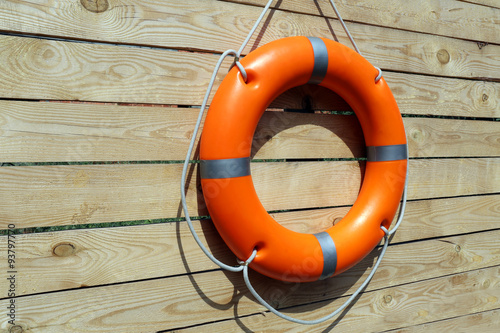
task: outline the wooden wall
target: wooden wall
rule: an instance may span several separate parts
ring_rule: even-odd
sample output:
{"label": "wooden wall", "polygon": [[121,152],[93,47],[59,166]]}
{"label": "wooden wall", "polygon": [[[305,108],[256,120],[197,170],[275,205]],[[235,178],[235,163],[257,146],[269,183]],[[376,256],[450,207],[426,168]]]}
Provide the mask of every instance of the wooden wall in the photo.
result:
{"label": "wooden wall", "polygon": [[[407,214],[373,280],[356,303],[330,322],[310,327],[289,323],[269,313],[251,297],[240,274],[221,271],[196,246],[182,217],[179,192],[181,168],[200,104],[219,53],[239,46],[264,6],[265,0],[167,0],[80,0],[29,1],[0,0],[0,163],[0,296],[0,332],[247,332],[310,331],[367,332],[496,332],[500,324],[500,4],[497,0],[335,1],[365,57],[383,70],[404,117],[411,155]],[[257,191],[266,209],[283,225],[301,232],[319,232],[344,216],[355,199],[361,182],[365,149],[358,122],[342,99],[320,87],[304,86],[280,95],[260,122],[254,141],[252,171]],[[315,283],[301,284],[282,283],[251,273],[256,289],[275,306],[296,317],[314,320],[332,311],[358,287],[378,256],[376,249],[364,261],[341,276]],[[299,35],[333,38],[350,46],[327,0],[277,0],[244,52],[281,37]],[[195,226],[215,255],[230,264],[235,260],[211,224],[201,196],[196,162],[189,172],[188,205],[196,219]],[[15,327],[8,323],[9,304],[15,303]],[[219,85],[230,63],[226,61],[215,85]],[[15,254],[15,262],[8,263],[8,254]],[[17,297],[8,298],[12,287]],[[14,287],[8,278],[15,274]]]}

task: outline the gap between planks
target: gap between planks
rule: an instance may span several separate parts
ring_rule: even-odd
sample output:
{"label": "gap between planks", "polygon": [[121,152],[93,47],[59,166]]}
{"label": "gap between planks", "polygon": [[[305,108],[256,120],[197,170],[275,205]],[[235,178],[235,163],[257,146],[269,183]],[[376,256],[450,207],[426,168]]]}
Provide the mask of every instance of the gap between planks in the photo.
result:
{"label": "gap between planks", "polygon": [[500,309],[485,311],[437,321],[423,324],[396,329],[397,330],[384,331],[384,333],[415,333],[438,332],[471,332],[473,331],[485,333],[496,333],[500,324]]}
{"label": "gap between planks", "polygon": [[[363,294],[351,308],[335,320],[314,326],[317,329],[330,330],[334,328],[343,331],[375,332],[410,325],[415,325],[485,311],[496,310],[498,306],[499,291],[497,275],[499,271],[499,265],[481,270],[434,279],[401,286],[388,288]],[[176,332],[197,332],[201,330],[223,332],[231,332],[237,327],[244,330],[262,330],[266,332],[282,332],[283,330],[297,332],[309,332],[312,327],[288,322],[266,312],[262,312],[249,316],[243,316],[233,319],[202,325],[184,330],[176,330]],[[341,299],[330,302],[324,302],[289,309],[292,315],[302,314],[301,318],[316,319],[327,314],[340,305]]]}
{"label": "gap between planks", "polygon": [[[67,331],[78,332],[85,330],[102,332],[122,330],[148,332],[156,330],[164,330],[222,320],[230,320],[208,324],[220,333],[235,327],[234,319],[255,330],[264,325],[269,329],[274,327],[291,328],[296,326],[276,317],[262,314],[263,308],[250,299],[240,276],[216,271],[189,276],[156,280],[24,297],[18,298],[16,304],[24,310],[21,324],[32,329],[50,326],[53,332]],[[334,322],[339,329],[354,325],[361,331],[369,321],[373,331],[400,327],[403,322],[418,324],[470,313],[497,309],[500,296],[497,277],[500,269],[499,265],[490,267],[382,289],[364,293],[342,319]],[[345,299],[343,298],[310,304],[311,295],[305,292],[304,296],[309,304],[291,309],[293,313],[300,313],[300,317],[310,319],[324,315]],[[270,292],[276,290],[263,280],[261,284]],[[326,289],[324,284],[318,291],[321,295]],[[330,322],[315,327],[327,327]],[[1,325],[5,325],[8,318],[4,318]]]}
{"label": "gap between planks", "polygon": [[[194,241],[184,221],[159,224],[109,228],[85,229],[16,235],[18,270],[18,296],[68,289],[158,278],[200,272],[219,268],[203,254]],[[426,263],[415,262],[409,258],[422,258],[429,248],[441,260],[454,260],[459,251],[463,260],[454,262],[460,265],[486,265],[496,258],[487,245],[490,238],[494,244],[500,232],[496,213],[499,209],[499,195],[485,197],[466,197],[409,202],[404,222],[391,241],[387,262],[385,258],[382,267],[391,267],[394,255],[409,266],[401,270],[409,272],[408,278],[416,272],[408,267],[415,265],[426,265],[422,270],[450,270],[454,265],[432,264],[436,259],[428,258]],[[306,233],[320,232],[331,226],[333,221],[344,216],[349,207],[304,212],[272,214],[278,222],[289,229]],[[224,262],[230,263],[236,259],[221,239],[210,221],[195,221],[194,225],[204,242],[213,253]],[[360,272],[374,259],[372,255],[352,272]],[[8,242],[0,242],[0,251],[4,251]],[[0,280],[0,288],[7,287],[8,281]]]}
{"label": "gap between planks", "polygon": [[[97,13],[87,10],[78,3],[53,2],[49,5],[36,5],[29,3],[5,4],[0,9],[0,15],[4,18],[0,28],[5,31],[71,38],[172,47],[217,49],[217,47],[231,48],[244,38],[262,9],[248,4],[264,6],[262,0],[225,2],[215,1],[171,0],[163,3],[143,1],[127,6],[110,6],[103,12]],[[435,1],[431,3],[407,3],[403,6],[396,6],[389,0],[380,0],[375,7],[370,1],[358,1],[355,6],[337,0],[337,5],[353,34],[361,45],[366,35],[375,31],[386,32],[378,34],[387,36],[393,34],[420,35],[430,38],[449,36],[467,41],[474,41],[500,44],[497,31],[499,9],[448,0]],[[327,0],[317,3],[296,1],[275,2],[274,9],[265,15],[263,26],[250,42],[250,46],[298,31],[303,35],[337,37],[333,31],[339,32],[338,37],[347,44],[335,14]]]}
{"label": "gap between planks", "polygon": [[[200,105],[217,58],[217,55],[154,50],[142,48],[130,48],[108,45],[74,43],[7,36],[0,36],[0,60],[8,64],[0,74],[0,78],[6,83],[0,87],[0,95],[5,98],[16,99],[79,100],[102,102],[147,103],[193,105]],[[431,76],[416,77],[400,73],[385,73],[384,76],[391,86],[392,77],[406,78],[403,87],[413,87],[415,79],[427,92],[430,85],[440,91],[440,80],[432,75],[486,79],[494,79],[500,64],[500,59],[495,58],[500,51],[500,46],[495,46],[499,50],[491,50],[495,55],[489,56],[481,54],[474,57],[463,54],[452,58],[452,63],[444,65],[428,55],[439,51],[426,50],[422,45],[415,45],[411,56],[402,55],[399,63],[391,47],[390,54],[385,58],[386,66],[382,62],[382,57],[375,63],[384,69],[422,74],[431,74]],[[485,90],[474,103],[495,103],[495,99],[482,101],[483,94],[496,95],[497,85],[480,82],[478,89]],[[221,81],[228,66],[228,61],[219,73],[217,84]],[[428,99],[437,96],[431,91],[423,96]],[[393,87],[394,93],[398,94],[397,87]],[[467,52],[460,48],[458,52]],[[407,89],[409,93],[415,89]]]}
{"label": "gap between planks", "polygon": [[[55,162],[184,160],[199,109],[190,108],[149,107],[67,103],[0,101],[0,160],[7,162]],[[252,145],[252,158],[260,159],[360,158],[365,156],[363,137],[358,121],[354,116],[298,113],[297,112],[265,112],[258,126]],[[410,157],[477,157],[500,156],[499,122],[479,120],[426,118],[422,117],[404,117],[404,121],[408,136]]]}
{"label": "gap between planks", "polygon": [[[375,3],[370,0],[357,1],[353,3],[345,0],[336,0],[336,5],[343,18],[347,22],[349,29],[357,23],[420,32],[436,36],[450,36],[463,39],[484,42],[500,43],[497,26],[499,14],[498,6],[484,7],[472,3],[480,0],[475,0],[459,3],[453,0],[426,1],[416,1],[409,3],[400,3],[396,4],[390,0],[382,0]],[[293,0],[289,1],[277,1],[272,8],[277,8],[294,12],[318,15],[322,17],[337,18],[328,0],[314,1],[315,7],[308,1]],[[231,2],[258,5],[263,7],[267,0],[226,0]],[[480,30],[488,25],[492,30],[485,34]],[[490,2],[495,0],[481,0],[486,2]]]}
{"label": "gap between planks", "polygon": [[[18,228],[80,224],[87,224],[175,217],[181,217],[179,182],[182,164],[115,164],[111,165],[89,165],[0,167],[0,193],[4,199],[0,203],[0,226],[5,229],[9,223],[18,224]],[[257,193],[264,206],[268,211],[349,205],[353,203],[357,196],[362,177],[362,161],[344,161],[326,162],[251,163],[251,168]],[[494,193],[500,192],[500,159],[495,158],[427,159],[410,160],[410,170],[408,200]],[[196,164],[192,164],[188,172],[187,204],[193,216],[207,215],[200,189]]]}

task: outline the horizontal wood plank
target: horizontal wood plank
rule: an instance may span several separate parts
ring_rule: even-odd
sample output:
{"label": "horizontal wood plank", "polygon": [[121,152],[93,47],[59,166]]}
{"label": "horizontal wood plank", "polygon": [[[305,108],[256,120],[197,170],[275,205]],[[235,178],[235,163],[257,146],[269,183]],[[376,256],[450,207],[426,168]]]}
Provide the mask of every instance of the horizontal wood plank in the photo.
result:
{"label": "horizontal wood plank", "polygon": [[[436,35],[452,36],[463,39],[496,43],[500,43],[500,38],[498,34],[499,12],[497,8],[486,7],[464,2],[459,2],[452,0],[414,1],[410,3],[396,3],[390,0],[382,0],[378,1],[366,0],[358,1],[354,4],[347,0],[336,0],[336,5],[344,20],[355,22],[369,23],[374,25],[428,33]],[[314,5],[300,0],[277,2],[273,6],[283,9],[330,17],[336,17],[329,0],[317,0]],[[255,4],[263,7],[267,0],[230,0],[235,2]],[[492,30],[488,32],[481,31],[487,27]],[[496,0],[483,0],[490,2]],[[347,27],[351,29],[351,24]]]}
{"label": "horizontal wood plank", "polygon": [[500,86],[498,83],[478,81],[453,79],[435,78],[423,75],[410,75],[399,73],[389,73],[385,72],[384,77],[390,86],[395,98],[402,113],[410,114],[429,115],[439,116],[440,115],[474,117],[487,117],[496,118],[500,117]]}
{"label": "horizontal wood plank", "polygon": [[[63,162],[86,161],[139,161],[184,160],[199,110],[190,108],[145,107],[89,104],[0,101],[0,160],[6,162]],[[291,112],[266,112],[259,124],[253,142],[253,159],[349,158],[365,156],[363,135],[354,116],[314,114],[303,114]],[[459,119],[403,118],[409,139],[410,157],[443,157],[500,156],[500,123],[489,121],[476,121]]]}
{"label": "horizontal wood plank", "polygon": [[[15,235],[18,272],[17,295],[35,294],[52,291],[193,273],[218,268],[198,247],[191,235],[186,222],[172,222],[160,224],[109,228],[86,229]],[[423,238],[440,237],[476,232],[476,234],[444,238],[440,241],[410,243],[400,246],[392,246],[382,266],[382,270],[394,270],[393,266],[404,264],[398,267],[397,279],[391,280],[390,284],[412,281],[430,277],[421,275],[424,271],[444,274],[500,264],[500,257],[494,251],[500,231],[477,233],[489,229],[500,228],[498,213],[500,209],[499,195],[486,197],[466,197],[409,202],[404,222],[390,244],[419,240]],[[308,216],[302,212],[273,214],[275,218],[284,226],[297,231],[309,233],[321,232],[331,225],[333,220],[344,215],[347,208],[329,209],[329,219],[324,219],[323,210],[310,212]],[[226,246],[210,221],[194,221],[195,229],[217,258],[229,264],[234,261],[234,256]],[[447,264],[456,254],[450,250],[450,243],[463,247],[462,257],[457,266]],[[422,258],[429,250],[436,258],[428,258],[423,262],[416,262],[413,258]],[[0,290],[8,290],[7,280],[0,280]],[[7,251],[5,237],[0,243],[0,251]],[[5,266],[8,262],[0,262],[0,267]]]}
{"label": "horizontal wood plank", "polygon": [[482,312],[438,321],[399,329],[386,331],[388,333],[396,333],[441,332],[450,332],[454,331],[459,332],[461,331],[466,332],[470,332],[475,331],[487,333],[494,333],[498,331],[498,327],[500,327],[500,309],[488,311]]}
{"label": "horizontal wood plank", "polygon": [[[0,7],[0,15],[4,18],[0,24],[0,29],[5,31],[109,42],[211,50],[234,48],[242,42],[262,9],[247,3],[262,5],[266,2],[262,0],[228,2],[209,0],[201,2],[193,0],[171,0],[166,2],[129,0],[125,3],[104,2],[110,5],[93,8],[88,1],[78,2],[55,1],[41,4],[6,1]],[[451,36],[464,40],[500,44],[498,29],[500,10],[451,0],[443,0],[426,3],[419,1],[404,6],[396,5],[389,0],[377,1],[376,7],[371,1],[357,1],[355,6],[345,1],[336,1],[344,18],[349,21],[349,28],[362,50],[370,49],[367,37],[373,34],[379,38],[371,36],[373,45],[384,36],[421,36],[428,39],[443,38],[431,35]],[[344,43],[349,44],[328,1],[320,1],[316,4],[295,0],[275,3],[273,8],[284,9],[271,11],[264,18],[265,28],[258,31],[250,42],[248,49],[282,36],[293,34],[331,37],[332,33]],[[427,32],[430,36],[413,32]],[[320,17],[325,15],[333,20]]]}
{"label": "horizontal wood plank", "polygon": [[[217,55],[111,45],[68,42],[9,36],[0,36],[0,61],[7,64],[0,69],[0,78],[4,83],[0,88],[0,96],[5,98],[22,99],[78,100],[104,102],[150,103],[165,104],[200,105],[217,59]],[[498,100],[494,97],[500,94],[499,83],[490,82],[448,81],[439,77],[416,77],[388,72],[383,75],[391,86],[398,101],[400,96],[404,91],[404,99],[411,99],[414,104],[416,98],[422,97],[423,101],[416,102],[427,104],[427,113],[431,113],[441,99],[464,106],[464,96],[473,100],[472,105],[466,106],[466,110],[485,109],[490,114],[498,114]],[[463,68],[468,77],[486,77],[497,72],[500,62],[500,58],[486,67],[462,64],[457,67]],[[409,62],[413,57],[405,57],[400,69],[407,73],[412,66]],[[230,62],[228,59],[218,75],[217,85],[224,76]],[[500,53],[500,45],[492,57],[480,55],[476,60],[495,59]],[[398,63],[390,56],[387,63],[393,64]],[[426,71],[417,66],[416,73],[425,73]],[[469,57],[458,57],[462,63]],[[457,85],[466,91],[455,91]],[[449,111],[453,114],[470,111]],[[423,53],[421,44],[415,48]],[[453,93],[449,96],[445,94],[449,91]],[[483,68],[477,73],[476,68]],[[427,57],[428,53],[421,54]]]}
{"label": "horizontal wood plank", "polygon": [[[114,165],[89,165],[0,167],[0,193],[3,199],[0,203],[0,226],[3,230],[12,222],[19,228],[76,224],[87,224],[173,217],[182,217],[179,186],[182,164],[118,164]],[[360,163],[353,161],[334,162],[251,163],[251,167],[256,190],[265,208],[270,211],[278,210],[348,205],[353,203],[359,190],[361,175]],[[408,199],[434,198],[494,193],[500,192],[500,158],[478,158],[474,159],[433,159],[411,160],[410,165]],[[188,182],[187,203],[193,217],[207,215],[199,188],[199,181],[194,164],[188,171]]]}
{"label": "horizontal wood plank", "polygon": [[[364,293],[340,318],[315,327],[293,325],[272,315],[253,299],[239,274],[223,272],[204,255],[194,241],[183,218],[179,194],[181,166],[199,106],[219,53],[229,48],[237,48],[267,0],[69,1],[32,2],[7,0],[0,2],[0,174],[0,252],[7,253],[6,229],[10,227],[23,228],[82,225],[83,229],[16,234],[16,297],[16,322],[27,332],[49,332],[268,331],[321,331],[406,332],[474,330],[495,333],[500,321],[500,253],[497,246],[500,235],[500,71],[500,5],[491,0],[436,0],[397,4],[392,0],[335,1],[366,59],[382,68],[405,119],[410,151],[409,200],[404,222],[393,238],[385,259]],[[344,216],[356,198],[362,180],[364,161],[306,161],[301,159],[364,157],[362,134],[354,116],[319,114],[323,111],[351,110],[337,94],[309,84],[287,91],[273,102],[258,126],[252,151],[254,159],[284,159],[288,162],[252,162],[252,172],[259,197],[278,222],[295,231],[313,233],[325,230]],[[250,272],[256,288],[269,302],[295,317],[317,319],[342,303],[359,286],[379,255],[379,247],[360,263],[340,276],[310,284],[284,283]],[[333,38],[351,47],[327,0],[307,1],[276,1],[243,53],[284,36],[305,35]],[[235,259],[209,220],[201,193],[196,163],[190,165],[188,180],[188,205],[192,215],[198,216],[194,226],[215,256],[230,264]],[[130,221],[134,226],[95,228],[98,223]],[[218,88],[231,62],[226,60],[213,88]],[[9,316],[0,317],[0,331],[9,330]],[[7,291],[11,281],[0,278],[0,289]],[[4,292],[0,304],[5,309],[11,303]],[[148,219],[177,218],[152,225]],[[0,268],[7,272],[7,260],[2,260]]]}
{"label": "horizontal wood plank", "polygon": [[[378,332],[403,326],[419,324],[461,316],[471,313],[498,309],[498,301],[500,294],[499,282],[497,277],[500,272],[499,266],[491,268],[424,281],[397,287],[387,288],[363,294],[340,320],[334,320],[314,326],[317,330],[335,329],[341,331]],[[265,312],[241,318],[224,321],[184,330],[176,330],[176,332],[196,332],[200,330],[223,332],[232,332],[236,327],[243,328],[249,331],[260,330],[267,332],[281,332],[285,331],[302,332],[307,332],[311,331],[311,326],[299,325],[289,322]],[[308,320],[318,319],[330,313],[346,299],[342,298],[334,301],[295,308],[288,314]]]}
{"label": "horizontal wood plank", "polygon": [[[498,217],[500,213],[500,194],[495,195],[463,197],[413,201],[407,202],[404,219],[397,232],[390,242],[403,242],[449,235],[470,233],[483,230],[500,228]],[[332,208],[276,213],[272,214],[276,221],[294,231],[308,233],[318,233],[330,227],[346,215],[350,207],[338,207]]]}
{"label": "horizontal wood plank", "polygon": [[500,3],[496,0],[459,0],[459,1],[471,3],[480,5],[492,7],[500,9]]}
{"label": "horizontal wood plank", "polygon": [[[163,50],[158,50],[95,44],[75,43],[8,36],[0,36],[0,61],[6,64],[0,71],[0,78],[4,83],[0,89],[0,96],[18,99],[41,99],[76,100],[141,103],[180,104],[199,104],[218,56],[193,54]],[[223,77],[223,69],[219,77]]]}
{"label": "horizontal wood plank", "polygon": [[[262,312],[263,308],[250,298],[240,275],[213,271],[188,277],[184,276],[76,290],[17,298],[16,304],[23,314],[16,322],[33,332],[42,332],[49,326],[52,332],[103,332],[130,331],[151,332],[170,329],[254,314],[248,317],[238,318],[239,322],[253,331],[265,327],[270,331],[297,328],[296,325]],[[488,268],[446,276],[364,293],[336,326],[340,329],[349,327],[357,331],[364,330],[368,327],[373,331],[396,328],[404,324],[417,324],[478,312],[497,309],[500,296],[498,285],[499,265]],[[344,301],[344,297],[293,309],[293,315],[308,319],[316,318],[330,312]],[[233,331],[237,324],[233,321],[225,321],[206,328],[220,332]],[[329,290],[324,283],[317,288],[320,296]],[[308,302],[316,298],[317,293],[303,293]],[[279,296],[281,290],[268,285],[268,292],[276,292]],[[4,328],[8,319],[5,315],[1,320],[0,325]],[[303,288],[286,287],[296,293]],[[0,305],[5,307],[8,300],[1,300]],[[299,325],[299,329],[309,330],[311,328]],[[316,327],[327,327],[331,322]]]}

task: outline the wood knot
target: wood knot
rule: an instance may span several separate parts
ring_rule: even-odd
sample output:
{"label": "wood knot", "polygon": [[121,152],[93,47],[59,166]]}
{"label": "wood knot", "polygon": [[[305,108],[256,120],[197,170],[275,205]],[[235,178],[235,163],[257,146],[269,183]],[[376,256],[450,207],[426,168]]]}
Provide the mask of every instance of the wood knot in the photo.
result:
{"label": "wood knot", "polygon": [[53,58],[56,54],[52,49],[47,49],[42,53],[42,57],[47,60],[49,60]]}
{"label": "wood knot", "polygon": [[482,101],[485,102],[488,100],[489,96],[487,94],[483,94],[482,97]]}
{"label": "wood knot", "polygon": [[73,244],[69,243],[61,243],[54,246],[52,251],[55,256],[62,257],[66,257],[74,254],[76,249],[76,248]]}
{"label": "wood knot", "polygon": [[384,297],[384,301],[387,305],[388,304],[392,302],[392,296],[390,295],[385,295]]}
{"label": "wood knot", "polygon": [[421,130],[417,129],[412,129],[410,132],[410,136],[414,142],[419,143],[423,143],[425,140],[425,135]]}
{"label": "wood knot", "polygon": [[23,326],[16,325],[9,327],[9,333],[23,333],[24,331],[25,330],[21,327]]}
{"label": "wood knot", "polygon": [[461,246],[459,245],[455,245],[455,250],[457,253],[461,251]]}
{"label": "wood knot", "polygon": [[450,60],[450,55],[448,51],[444,49],[440,49],[437,53],[437,57],[439,62],[444,65],[445,64],[447,64]]}
{"label": "wood knot", "polygon": [[477,42],[477,45],[480,50],[484,47],[488,45],[488,43],[484,42]]}
{"label": "wood knot", "polygon": [[87,10],[94,13],[101,13],[105,11],[109,8],[109,4],[108,0],[80,0],[81,5]]}

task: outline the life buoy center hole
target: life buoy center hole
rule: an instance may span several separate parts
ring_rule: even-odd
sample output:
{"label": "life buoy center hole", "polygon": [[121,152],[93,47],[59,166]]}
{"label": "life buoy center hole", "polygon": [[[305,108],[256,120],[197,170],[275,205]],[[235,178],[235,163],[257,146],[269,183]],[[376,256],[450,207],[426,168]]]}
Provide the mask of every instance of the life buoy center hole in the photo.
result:
{"label": "life buoy center hole", "polygon": [[[260,120],[252,142],[251,171],[258,195],[263,205],[276,221],[291,230],[306,233],[315,233],[323,231],[340,221],[357,198],[362,182],[366,157],[366,150],[363,134],[358,120],[347,103],[335,93],[321,86],[308,84],[288,90],[273,101]],[[273,165],[262,165],[269,162]]]}

